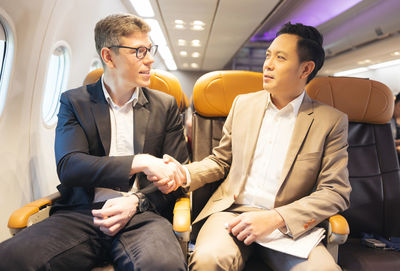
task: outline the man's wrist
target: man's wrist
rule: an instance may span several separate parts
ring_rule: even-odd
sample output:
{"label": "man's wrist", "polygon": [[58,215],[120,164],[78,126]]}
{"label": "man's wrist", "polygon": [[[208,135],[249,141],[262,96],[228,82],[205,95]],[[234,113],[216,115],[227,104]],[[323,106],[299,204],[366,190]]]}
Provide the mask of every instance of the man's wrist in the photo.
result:
{"label": "man's wrist", "polygon": [[276,214],[278,221],[278,230],[283,234],[287,235],[292,236],[290,231],[286,224],[285,220],[284,219],[279,212],[275,209],[272,210],[276,213]]}
{"label": "man's wrist", "polygon": [[145,194],[138,192],[134,192],[133,195],[135,195],[138,199],[137,213],[138,212],[144,212],[148,210],[149,208],[149,203],[147,197],[146,198]]}
{"label": "man's wrist", "polygon": [[137,212],[143,212],[148,210],[149,208],[149,203],[147,198],[144,193],[138,192],[130,191],[126,193],[124,193],[124,196],[129,197],[133,196],[137,197],[138,201],[137,208]]}
{"label": "man's wrist", "polygon": [[189,170],[184,166],[181,166],[184,168],[185,174],[185,181],[182,185],[183,188],[187,188],[190,187],[191,181]]}

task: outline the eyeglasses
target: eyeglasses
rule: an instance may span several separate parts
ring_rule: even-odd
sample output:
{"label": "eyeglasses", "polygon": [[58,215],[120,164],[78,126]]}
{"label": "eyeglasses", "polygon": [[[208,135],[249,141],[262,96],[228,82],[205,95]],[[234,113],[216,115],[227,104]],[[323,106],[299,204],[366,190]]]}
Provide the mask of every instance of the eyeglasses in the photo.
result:
{"label": "eyeglasses", "polygon": [[153,45],[148,48],[143,46],[137,47],[137,48],[125,46],[120,45],[116,45],[114,46],[110,46],[107,48],[123,48],[135,50],[136,56],[139,59],[143,59],[147,54],[147,52],[151,52],[149,53],[153,56],[157,53],[158,47],[158,45]]}

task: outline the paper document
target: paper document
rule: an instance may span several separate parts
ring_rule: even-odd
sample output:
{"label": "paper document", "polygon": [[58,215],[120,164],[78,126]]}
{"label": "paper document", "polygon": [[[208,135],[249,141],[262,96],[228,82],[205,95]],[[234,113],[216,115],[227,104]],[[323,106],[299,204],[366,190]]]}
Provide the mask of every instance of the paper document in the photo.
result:
{"label": "paper document", "polygon": [[311,230],[302,236],[295,240],[288,236],[281,233],[278,229],[271,233],[271,234],[256,241],[259,244],[265,247],[288,254],[296,256],[302,258],[308,258],[311,251],[325,236],[325,228],[316,227]]}

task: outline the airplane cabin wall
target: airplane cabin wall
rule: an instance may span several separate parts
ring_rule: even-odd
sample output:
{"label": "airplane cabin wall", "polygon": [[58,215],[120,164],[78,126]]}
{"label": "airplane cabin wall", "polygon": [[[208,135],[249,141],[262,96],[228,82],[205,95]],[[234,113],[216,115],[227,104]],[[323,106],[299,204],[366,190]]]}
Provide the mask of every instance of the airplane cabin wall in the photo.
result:
{"label": "airplane cabin wall", "polygon": [[59,182],[57,177],[54,153],[54,134],[55,126],[46,126],[42,119],[41,109],[44,92],[48,64],[56,42],[62,40],[69,46],[71,58],[67,89],[79,87],[88,72],[93,59],[97,56],[95,51],[93,30],[96,22],[101,18],[109,14],[120,12],[127,12],[125,5],[118,1],[100,0],[70,0],[66,1],[58,0],[37,0],[33,1],[19,0],[0,0],[0,14],[7,19],[14,33],[14,55],[12,71],[4,110],[0,118],[0,177],[0,235],[0,242],[10,237],[7,226],[8,217],[14,210],[31,201],[56,191],[56,186]]}

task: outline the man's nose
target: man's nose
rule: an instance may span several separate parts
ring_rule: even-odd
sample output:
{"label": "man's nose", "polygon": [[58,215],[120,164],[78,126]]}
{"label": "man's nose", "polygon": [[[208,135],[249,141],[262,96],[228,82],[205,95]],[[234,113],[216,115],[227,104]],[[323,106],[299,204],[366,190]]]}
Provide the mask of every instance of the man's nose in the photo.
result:
{"label": "man's nose", "polygon": [[265,69],[272,70],[273,68],[273,62],[271,57],[270,59],[266,59],[264,63],[264,71]]}
{"label": "man's nose", "polygon": [[147,53],[143,59],[143,61],[145,64],[149,64],[154,62],[154,56],[149,52],[147,52]]}

